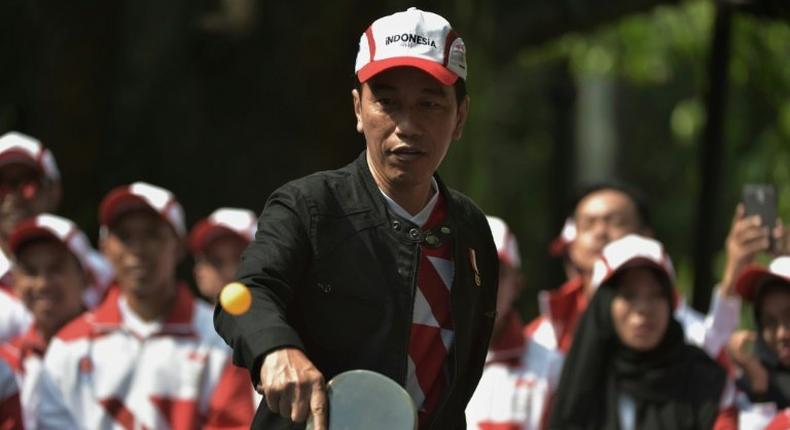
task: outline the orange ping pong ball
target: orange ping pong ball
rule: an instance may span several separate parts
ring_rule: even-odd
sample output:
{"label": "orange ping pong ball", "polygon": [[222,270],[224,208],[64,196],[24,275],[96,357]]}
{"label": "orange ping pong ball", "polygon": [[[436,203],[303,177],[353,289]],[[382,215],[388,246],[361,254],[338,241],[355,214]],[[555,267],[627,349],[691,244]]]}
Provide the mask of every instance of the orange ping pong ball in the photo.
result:
{"label": "orange ping pong ball", "polygon": [[220,294],[220,303],[224,310],[233,315],[240,315],[246,312],[251,307],[251,294],[248,288],[243,284],[238,282],[234,282],[226,285],[222,290]]}

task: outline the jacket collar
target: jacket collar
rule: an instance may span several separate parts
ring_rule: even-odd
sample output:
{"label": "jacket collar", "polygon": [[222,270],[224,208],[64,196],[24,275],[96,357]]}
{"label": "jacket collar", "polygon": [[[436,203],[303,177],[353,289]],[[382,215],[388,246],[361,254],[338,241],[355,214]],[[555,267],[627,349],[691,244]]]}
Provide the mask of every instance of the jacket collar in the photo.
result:
{"label": "jacket collar", "polygon": [[[353,168],[362,180],[364,188],[375,208],[373,208],[381,219],[388,219],[389,216],[387,203],[373,177],[368,164],[366,155],[366,151],[363,151],[352,164]],[[445,211],[451,215],[454,213],[449,191],[437,173],[433,173],[438,186],[438,191],[444,199],[447,206]]]}
{"label": "jacket collar", "polygon": [[31,355],[42,357],[46,351],[47,347],[47,343],[37,326],[34,323],[20,338],[19,348],[22,359]]}
{"label": "jacket collar", "polygon": [[557,343],[561,350],[565,351],[569,350],[577,324],[588,303],[588,299],[585,294],[583,280],[580,275],[569,280],[558,289],[553,291],[548,291],[540,296],[540,305],[543,316],[551,322],[555,332]]}
{"label": "jacket collar", "polygon": [[[156,335],[193,335],[192,323],[195,299],[185,284],[179,282],[176,287],[175,297],[173,305],[167,313],[161,331]],[[109,290],[105,299],[88,317],[94,328],[94,332],[105,332],[114,330],[122,325],[122,317],[119,304],[121,296],[120,288],[115,283]]]}

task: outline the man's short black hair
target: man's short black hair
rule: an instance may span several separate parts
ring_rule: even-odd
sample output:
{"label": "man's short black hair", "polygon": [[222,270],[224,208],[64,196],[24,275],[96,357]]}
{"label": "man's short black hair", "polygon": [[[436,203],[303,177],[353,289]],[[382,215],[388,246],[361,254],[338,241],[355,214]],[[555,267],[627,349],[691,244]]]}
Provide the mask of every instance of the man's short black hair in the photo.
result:
{"label": "man's short black hair", "polygon": [[[455,91],[456,99],[457,103],[460,104],[468,94],[467,91],[466,84],[464,79],[458,78],[453,86]],[[353,84],[355,89],[361,94],[361,84],[355,74],[353,77]]]}
{"label": "man's short black hair", "polygon": [[636,209],[641,227],[646,228],[652,228],[650,210],[643,193],[634,186],[618,181],[614,180],[612,181],[604,181],[588,184],[580,188],[572,202],[570,210],[571,216],[574,216],[578,206],[584,199],[592,194],[602,191],[611,190],[623,193],[632,201]]}
{"label": "man's short black hair", "polygon": [[769,278],[771,279],[762,282],[762,284],[757,286],[753,308],[755,323],[758,328],[762,329],[762,309],[765,299],[770,295],[778,293],[790,294],[790,282],[782,279],[774,278]]}

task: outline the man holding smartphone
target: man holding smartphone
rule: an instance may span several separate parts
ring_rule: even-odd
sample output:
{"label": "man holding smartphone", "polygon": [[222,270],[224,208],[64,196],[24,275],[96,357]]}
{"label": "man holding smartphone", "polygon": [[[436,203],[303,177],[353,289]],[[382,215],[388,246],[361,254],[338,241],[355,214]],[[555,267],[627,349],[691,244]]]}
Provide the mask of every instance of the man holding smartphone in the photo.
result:
{"label": "man holding smartphone", "polygon": [[746,184],[743,189],[743,201],[737,205],[729,233],[726,240],[727,261],[720,286],[724,292],[730,294],[734,292],[735,281],[744,269],[754,261],[755,256],[761,252],[770,252],[780,255],[789,253],[787,236],[782,220],[776,216],[776,195],[773,186]]}

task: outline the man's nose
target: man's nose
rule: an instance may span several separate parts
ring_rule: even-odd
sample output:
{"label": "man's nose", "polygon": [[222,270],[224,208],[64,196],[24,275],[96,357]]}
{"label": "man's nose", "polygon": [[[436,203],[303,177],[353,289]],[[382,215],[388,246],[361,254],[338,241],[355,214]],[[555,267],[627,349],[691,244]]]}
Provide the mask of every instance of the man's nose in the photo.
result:
{"label": "man's nose", "polygon": [[408,106],[404,106],[395,117],[396,125],[396,132],[399,136],[410,137],[416,137],[419,133],[419,114],[415,108]]}

